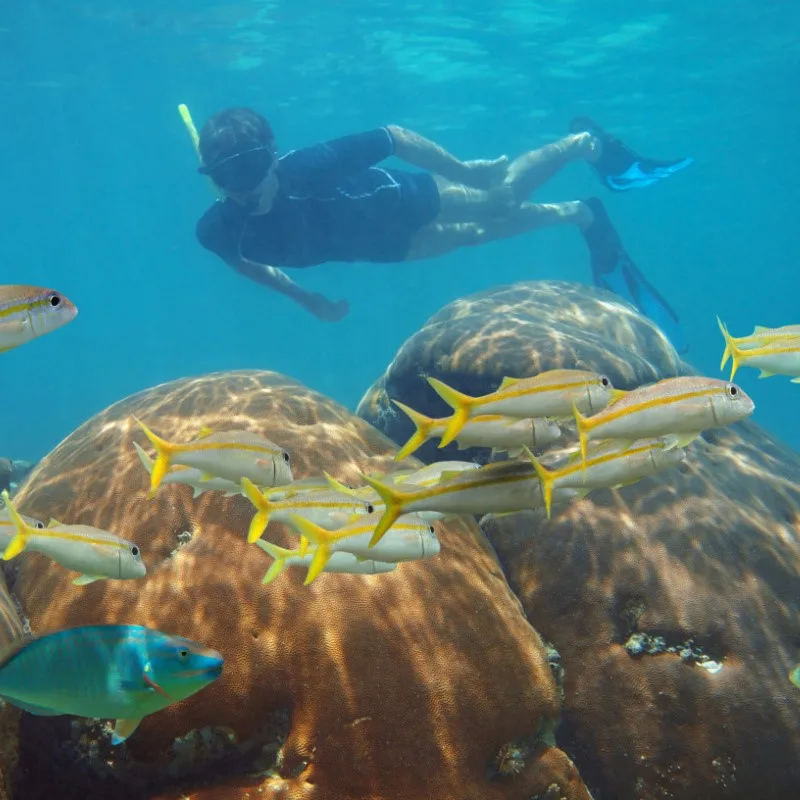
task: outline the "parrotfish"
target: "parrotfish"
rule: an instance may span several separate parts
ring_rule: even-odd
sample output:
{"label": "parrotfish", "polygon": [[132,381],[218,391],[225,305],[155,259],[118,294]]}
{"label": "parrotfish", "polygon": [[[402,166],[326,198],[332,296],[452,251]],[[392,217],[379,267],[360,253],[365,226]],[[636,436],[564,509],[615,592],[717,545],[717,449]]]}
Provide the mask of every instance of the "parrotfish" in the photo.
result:
{"label": "parrotfish", "polygon": [[0,352],[7,351],[33,340],[68,324],[78,313],[76,306],[60,292],[46,288],[22,285],[1,285],[0,290]]}
{"label": "parrotfish", "polygon": [[[392,571],[397,567],[396,563],[377,561],[373,559],[365,559],[344,551],[339,551],[331,553],[323,569],[323,572],[351,574],[378,574]],[[314,559],[314,553],[310,552],[302,556],[300,549],[292,550],[280,547],[263,539],[257,539],[256,544],[274,559],[272,564],[262,580],[264,584],[270,583],[287,567],[304,566],[308,568]]]}
{"label": "parrotfish", "polygon": [[239,484],[245,476],[258,487],[286,485],[292,481],[289,453],[272,442],[250,431],[242,430],[210,432],[186,443],[175,443],[164,440],[151,431],[144,423],[135,419],[157,451],[157,455],[151,474],[151,488],[147,498],[152,498],[173,463],[201,470],[201,479],[220,478]]}
{"label": "parrotfish", "polygon": [[333,552],[346,552],[362,558],[388,562],[408,561],[431,558],[439,553],[440,545],[433,526],[414,515],[406,515],[397,520],[382,542],[372,545],[371,539],[381,518],[381,514],[369,514],[336,531],[329,531],[298,515],[290,515],[288,522],[294,530],[316,546],[304,584],[308,585],[322,572]]}
{"label": "parrotfish", "polygon": [[670,447],[671,442],[664,438],[640,439],[632,444],[613,440],[603,442],[587,451],[586,462],[582,464],[580,452],[573,454],[565,464],[556,468],[545,468],[528,450],[528,455],[536,470],[542,485],[547,516],[551,515],[553,488],[618,488],[635,482],[646,476],[652,475],[676,465],[685,459],[685,451],[676,447]]}
{"label": "parrotfish", "polygon": [[278,500],[271,500],[251,482],[244,477],[241,484],[243,492],[257,510],[250,524],[247,542],[254,543],[261,537],[270,520],[286,523],[290,514],[297,514],[306,518],[327,529],[335,529],[348,523],[358,516],[374,512],[372,504],[357,497],[328,489],[303,492]]}
{"label": "parrotfish", "polygon": [[[554,420],[533,418],[524,419],[496,414],[487,414],[469,418],[455,438],[458,449],[477,447],[491,448],[493,453],[508,452],[511,457],[520,455],[523,444],[533,450],[544,447],[557,439],[561,433],[559,427]],[[404,459],[413,453],[429,439],[442,437],[450,421],[450,417],[433,419],[396,400],[391,401],[409,417],[416,427],[416,431],[395,456],[396,461]]]}
{"label": "parrotfish", "polygon": [[99,625],[68,629],[17,642],[0,657],[0,697],[29,713],[45,716],[66,714],[84,717],[116,720],[111,743],[118,745],[131,735],[144,717],[196,693],[221,676],[224,662],[221,654],[191,640],[138,625]]}
{"label": "parrotfish", "polygon": [[614,388],[609,378],[594,372],[568,369],[557,369],[544,372],[534,377],[520,379],[505,377],[497,390],[486,395],[474,397],[461,393],[434,378],[428,378],[428,383],[454,411],[438,446],[445,447],[457,437],[468,420],[478,415],[497,414],[520,418],[552,417],[556,418],[570,416],[573,403],[583,412],[590,413],[603,409],[611,402],[621,397],[625,393]]}
{"label": "parrotfish", "polygon": [[630,442],[643,438],[670,436],[668,447],[684,446],[694,440],[706,429],[726,426],[749,416],[755,407],[750,397],[736,384],[706,377],[676,377],[661,380],[654,384],[637,388],[592,417],[584,417],[576,407],[574,411],[580,442],[582,459],[586,460],[587,446],[589,439],[620,439]]}
{"label": "parrotfish", "polygon": [[[517,461],[493,463],[476,470],[466,471],[428,487],[382,482],[365,475],[364,479],[379,494],[385,505],[385,509],[369,544],[374,547],[402,514],[434,511],[446,515],[477,514],[503,514],[544,507],[544,499],[539,478],[531,464]],[[582,495],[580,490],[556,489],[554,498],[560,501]]]}
{"label": "parrotfish", "polygon": [[5,503],[5,509],[15,529],[15,534],[6,545],[2,560],[9,560],[24,551],[41,553],[67,569],[82,573],[72,582],[76,585],[84,585],[100,579],[137,579],[147,574],[140,549],[136,544],[107,531],[85,525],[66,525],[52,519],[47,527],[31,526],[16,510],[6,490],[1,495]]}

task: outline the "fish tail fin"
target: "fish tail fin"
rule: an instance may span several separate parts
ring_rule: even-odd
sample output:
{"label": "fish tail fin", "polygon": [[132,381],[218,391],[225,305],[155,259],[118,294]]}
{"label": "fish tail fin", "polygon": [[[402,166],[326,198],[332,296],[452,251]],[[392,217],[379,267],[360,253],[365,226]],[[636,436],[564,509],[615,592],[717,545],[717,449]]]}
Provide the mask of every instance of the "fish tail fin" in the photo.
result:
{"label": "fish tail fin", "polygon": [[153,459],[151,458],[137,442],[133,442],[134,446],[138,455],[139,459],[149,474],[151,474],[153,469],[154,463]]}
{"label": "fish tail fin", "polygon": [[523,445],[523,449],[533,466],[540,481],[547,517],[550,520],[551,514],[553,487],[553,483],[557,472],[548,470],[537,460],[529,448]]}
{"label": "fish tail fin", "polygon": [[429,439],[434,423],[433,419],[415,410],[396,400],[390,401],[405,413],[415,425],[416,430],[395,456],[395,460],[403,460],[414,452]]}
{"label": "fish tail fin", "polygon": [[401,516],[404,493],[400,492],[394,487],[363,474],[364,480],[378,493],[384,503],[384,512],[375,528],[369,543],[369,547],[376,545],[395,521]]}
{"label": "fish tail fin", "polygon": [[581,414],[575,402],[573,402],[572,407],[578,433],[580,446],[581,458],[584,471],[585,469],[585,464],[587,452],[588,438],[588,433],[591,426],[588,419]]}
{"label": "fish tail fin", "polygon": [[261,539],[257,539],[256,544],[269,555],[273,558],[273,562],[262,580],[262,584],[268,584],[278,577],[285,568],[287,558],[292,555],[292,551],[278,546],[271,542]]}
{"label": "fish tail fin", "polygon": [[288,518],[292,527],[300,534],[316,546],[313,558],[304,581],[304,585],[308,585],[319,576],[330,558],[331,554],[331,547],[334,537],[331,532],[317,525],[311,521],[297,514],[290,514]]}
{"label": "fish tail fin", "polygon": [[244,494],[251,502],[257,510],[250,523],[247,539],[248,543],[253,543],[260,539],[264,532],[268,524],[270,515],[275,505],[247,478],[243,477],[241,481],[241,486]]}
{"label": "fish tail fin", "polygon": [[445,447],[454,440],[469,418],[471,407],[475,398],[457,391],[436,378],[428,377],[427,380],[429,384],[444,401],[453,409],[453,413],[441,438],[439,448]]}
{"label": "fish tail fin", "polygon": [[134,417],[134,419],[155,448],[157,456],[150,474],[151,480],[151,487],[148,493],[148,499],[152,498],[167,473],[175,447],[173,444],[161,438],[154,433],[138,418]]}
{"label": "fish tail fin", "polygon": [[11,540],[5,550],[3,556],[3,560],[9,560],[13,558],[24,550],[27,544],[30,533],[30,529],[25,522],[20,516],[11,500],[7,490],[4,489],[1,496],[16,531],[16,535]]}
{"label": "fish tail fin", "polygon": [[732,381],[742,361],[743,353],[738,347],[734,337],[732,337],[724,323],[717,317],[718,324],[725,340],[725,349],[720,368],[722,369],[727,360],[727,356],[731,356],[732,364],[731,372],[729,380]]}

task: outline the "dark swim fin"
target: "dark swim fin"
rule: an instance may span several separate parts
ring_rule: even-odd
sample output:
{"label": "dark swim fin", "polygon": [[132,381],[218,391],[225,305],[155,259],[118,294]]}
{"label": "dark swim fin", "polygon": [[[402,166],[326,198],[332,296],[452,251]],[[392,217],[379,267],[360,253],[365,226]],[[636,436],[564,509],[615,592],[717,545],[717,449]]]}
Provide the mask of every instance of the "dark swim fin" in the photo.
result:
{"label": "dark swim fin", "polygon": [[569,128],[572,133],[587,131],[601,141],[602,151],[600,158],[594,162],[587,162],[604,185],[612,191],[623,191],[648,186],[685,168],[694,163],[691,157],[669,161],[658,160],[645,157],[637,153],[617,138],[608,133],[600,126],[588,117],[576,117],[570,123]]}
{"label": "dark swim fin", "polygon": [[601,201],[597,198],[590,198],[585,201],[592,211],[595,220],[583,233],[589,249],[594,282],[596,286],[611,291],[630,303],[659,327],[670,341],[679,354],[687,353],[688,347],[678,316],[658,290],[647,280],[625,251]]}

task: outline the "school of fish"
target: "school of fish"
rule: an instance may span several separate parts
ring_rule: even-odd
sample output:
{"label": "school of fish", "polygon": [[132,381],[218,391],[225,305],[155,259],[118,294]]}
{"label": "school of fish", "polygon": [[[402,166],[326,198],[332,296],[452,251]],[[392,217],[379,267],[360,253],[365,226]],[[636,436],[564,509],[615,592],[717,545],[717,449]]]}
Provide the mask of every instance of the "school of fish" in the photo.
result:
{"label": "school of fish", "polygon": [[[726,426],[751,416],[755,403],[732,379],[738,368],[747,364],[761,369],[761,376],[783,374],[800,383],[800,326],[755,329],[750,336],[733,338],[718,317],[725,344],[721,369],[730,357],[733,365],[730,381],[707,377],[673,377],[627,391],[615,388],[607,376],[585,369],[554,369],[526,378],[505,377],[496,390],[474,398],[433,377],[427,382],[452,411],[449,416],[433,419],[394,399],[393,404],[414,423],[415,431],[395,457],[401,462],[430,439],[439,439],[440,449],[455,441],[459,449],[479,447],[506,458],[483,465],[468,461],[440,461],[418,469],[402,468],[381,474],[361,473],[362,485],[349,486],[326,472],[295,480],[288,450],[252,431],[199,429],[188,441],[170,441],[153,430],[158,421],[132,419],[154,450],[152,457],[138,441],[132,444],[149,480],[148,500],[165,484],[190,486],[193,498],[207,492],[243,497],[255,508],[246,538],[272,560],[262,582],[268,585],[290,567],[305,567],[305,586],[325,572],[368,576],[391,572],[404,562],[439,557],[441,549],[435,522],[464,515],[503,515],[541,508],[547,515],[594,490],[623,487],[681,464],[688,457],[686,447],[707,430]],[[134,731],[142,717],[197,692],[221,675],[223,656],[197,643],[140,626],[111,626],[64,630],[20,642],[0,658],[0,697],[32,713],[95,716],[115,719],[112,741],[118,745]],[[31,519],[20,515],[5,491],[0,512],[0,547],[6,562],[27,552],[38,552],[78,575],[72,582],[80,586],[99,580],[138,580],[147,575],[140,547],[129,537],[84,525]],[[34,287],[0,286],[0,351],[11,349],[68,323],[78,311],[73,304],[60,293]],[[545,451],[562,436],[565,422],[575,423],[577,438],[572,451],[556,461]],[[293,549],[282,547],[264,538],[273,523],[286,524],[299,539]],[[789,678],[797,684],[797,670]]]}

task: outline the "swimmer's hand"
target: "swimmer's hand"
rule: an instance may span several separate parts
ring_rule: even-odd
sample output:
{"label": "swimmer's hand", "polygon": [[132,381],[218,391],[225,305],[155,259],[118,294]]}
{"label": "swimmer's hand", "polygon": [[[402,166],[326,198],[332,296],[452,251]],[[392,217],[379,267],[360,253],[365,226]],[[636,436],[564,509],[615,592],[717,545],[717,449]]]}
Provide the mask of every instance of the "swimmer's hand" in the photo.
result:
{"label": "swimmer's hand", "polygon": [[348,314],[349,310],[349,304],[347,300],[331,301],[323,295],[318,293],[310,293],[304,303],[305,307],[319,320],[329,322],[335,322],[340,320]]}
{"label": "swimmer's hand", "polygon": [[484,159],[471,160],[462,162],[463,172],[461,183],[478,189],[487,190],[500,185],[506,177],[509,163],[508,157],[504,155],[497,159],[490,160]]}

